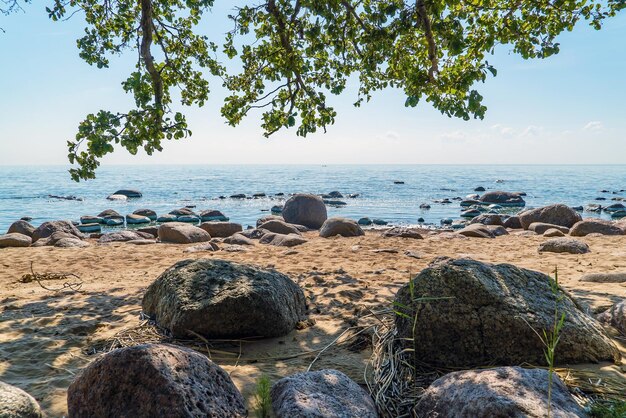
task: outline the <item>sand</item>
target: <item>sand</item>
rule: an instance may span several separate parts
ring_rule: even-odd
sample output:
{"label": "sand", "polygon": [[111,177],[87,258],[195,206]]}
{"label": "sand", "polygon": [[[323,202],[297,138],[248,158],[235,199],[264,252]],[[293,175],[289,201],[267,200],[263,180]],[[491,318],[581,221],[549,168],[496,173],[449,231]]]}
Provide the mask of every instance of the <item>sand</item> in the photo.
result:
{"label": "sand", "polygon": [[[581,238],[591,246],[592,253],[581,255],[537,253],[537,245],[546,238],[510,235],[493,239],[448,238],[446,234],[425,239],[381,238],[378,232],[369,231],[364,237],[323,239],[307,232],[308,243],[291,249],[262,245],[246,248],[245,252],[211,252],[185,253],[186,245],[159,244],[142,246],[120,243],[101,245],[92,242],[90,247],[82,249],[64,249],[48,247],[0,250],[0,380],[22,388],[34,396],[50,416],[63,416],[66,412],[66,390],[76,373],[96,357],[91,353],[120,331],[140,324],[141,300],[144,290],[160,273],[177,261],[190,258],[218,258],[239,261],[276,269],[287,274],[302,286],[308,299],[314,325],[302,330],[296,330],[284,337],[254,342],[223,344],[211,354],[213,359],[227,370],[246,398],[250,397],[256,379],[263,372],[273,380],[295,372],[306,370],[318,350],[326,346],[354,323],[357,315],[388,308],[396,291],[437,256],[468,257],[483,261],[509,263],[550,274],[558,265],[561,284],[593,313],[626,297],[626,283],[585,283],[578,280],[586,273],[626,272],[626,236]],[[372,351],[367,347],[355,347],[344,344],[327,350],[312,368],[338,368],[360,383],[364,382],[363,371]],[[79,276],[83,284],[80,292],[55,292],[43,289],[37,282],[19,283],[19,279],[30,270],[31,262],[36,272],[70,272]],[[618,365],[603,364],[586,366],[626,379],[624,372]],[[47,287],[62,287],[63,281],[44,281]],[[626,357],[623,340],[615,339]]]}

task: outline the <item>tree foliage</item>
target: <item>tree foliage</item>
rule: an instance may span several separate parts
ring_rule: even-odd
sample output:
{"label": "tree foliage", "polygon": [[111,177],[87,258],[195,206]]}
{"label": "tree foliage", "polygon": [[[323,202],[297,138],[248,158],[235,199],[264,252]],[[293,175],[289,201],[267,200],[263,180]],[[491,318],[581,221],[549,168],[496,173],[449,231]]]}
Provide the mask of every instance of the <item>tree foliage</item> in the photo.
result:
{"label": "tree foliage", "polygon": [[[544,58],[559,52],[558,34],[573,28],[581,19],[599,30],[603,21],[626,7],[626,0],[281,0],[235,1],[231,15],[232,29],[224,38],[209,39],[198,32],[203,15],[211,12],[214,0],[56,0],[47,10],[53,20],[63,19],[78,11],[83,11],[87,25],[84,36],[78,40],[80,55],[86,62],[99,68],[108,67],[110,55],[135,51],[138,63],[123,85],[123,90],[133,95],[136,107],[126,112],[101,111],[88,115],[79,126],[75,140],[68,141],[70,161],[78,166],[69,171],[75,180],[93,178],[100,159],[118,144],[134,154],[142,147],[148,154],[161,150],[163,139],[180,139],[191,134],[183,114],[173,108],[172,89],[180,88],[180,105],[201,107],[209,97],[209,76],[221,83],[229,90],[221,112],[229,124],[236,126],[252,109],[260,109],[264,133],[268,136],[284,128],[294,128],[300,137],[324,128],[336,121],[336,112],[329,103],[329,96],[342,94],[350,78],[358,79],[359,88],[355,106],[370,99],[373,92],[390,87],[402,89],[406,95],[405,106],[414,107],[424,100],[447,116],[465,119],[483,118],[486,110],[477,86],[497,71],[487,60],[498,45],[505,45],[524,58]],[[235,60],[239,65],[227,65],[228,60]],[[230,68],[242,68],[234,73]]]}

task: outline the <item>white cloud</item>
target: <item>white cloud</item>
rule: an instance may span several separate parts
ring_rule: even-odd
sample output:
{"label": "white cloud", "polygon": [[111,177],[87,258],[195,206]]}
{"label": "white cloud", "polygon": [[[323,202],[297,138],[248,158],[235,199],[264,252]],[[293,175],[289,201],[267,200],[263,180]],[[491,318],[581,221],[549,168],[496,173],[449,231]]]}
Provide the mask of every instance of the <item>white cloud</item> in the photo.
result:
{"label": "white cloud", "polygon": [[528,125],[518,136],[522,138],[536,137],[542,135],[544,132],[544,128],[539,126],[532,125]]}
{"label": "white cloud", "polygon": [[586,131],[593,132],[599,132],[603,130],[604,126],[603,122],[599,121],[591,121],[587,124],[582,128]]}
{"label": "white cloud", "polygon": [[516,131],[512,128],[501,124],[496,124],[491,126],[491,130],[492,130],[496,132],[500,135],[506,137],[510,137],[514,135]]}

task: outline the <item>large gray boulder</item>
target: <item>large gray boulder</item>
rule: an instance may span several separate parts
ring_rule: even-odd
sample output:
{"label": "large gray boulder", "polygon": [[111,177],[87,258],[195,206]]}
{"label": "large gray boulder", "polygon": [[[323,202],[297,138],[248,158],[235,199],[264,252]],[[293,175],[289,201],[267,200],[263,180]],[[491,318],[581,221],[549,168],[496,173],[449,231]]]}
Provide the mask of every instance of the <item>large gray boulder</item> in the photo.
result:
{"label": "large gray boulder", "polygon": [[318,196],[310,194],[295,194],[286,201],[283,208],[282,216],[287,223],[302,225],[312,229],[319,229],[327,219],[327,212],[326,207],[322,199]]}
{"label": "large gray boulder", "polygon": [[179,222],[169,222],[159,226],[158,235],[161,242],[181,244],[185,244],[210,241],[211,237],[210,234],[201,228],[191,225]]}
{"label": "large gray boulder", "polygon": [[[548,402],[548,371],[544,369],[524,369],[520,367],[501,367],[492,369],[459,371],[447,374],[433,382],[424,393],[415,407],[417,418],[476,418],[480,417],[499,418],[545,418]],[[551,398],[551,416],[555,418],[582,418],[587,416],[558,376],[554,375]]]}
{"label": "large gray boulder", "polygon": [[523,199],[518,193],[514,193],[502,191],[490,191],[480,196],[479,201],[485,204],[497,204],[502,206],[511,207],[525,207],[525,202]]}
{"label": "large gray boulder", "polygon": [[357,384],[340,371],[330,369],[317,371],[298,373],[284,378],[276,382],[271,389],[272,407],[277,418],[375,418],[379,416],[375,405],[369,394]]}
{"label": "large gray boulder", "polygon": [[0,248],[17,247],[28,247],[31,245],[32,241],[31,237],[27,236],[20,233],[7,233],[9,234],[0,235]]}
{"label": "large gray boulder", "polygon": [[18,233],[32,238],[33,234],[36,228],[28,222],[23,220],[19,220],[11,224],[6,234],[14,233]]}
{"label": "large gray boulder", "polygon": [[571,228],[575,223],[583,220],[580,214],[569,206],[562,204],[555,204],[525,211],[519,214],[520,221],[522,225],[523,229],[528,229],[532,223],[539,222]]}
{"label": "large gray boulder", "polygon": [[35,399],[27,393],[21,389],[0,381],[0,418],[42,418],[43,415],[39,405]]}
{"label": "large gray boulder", "polygon": [[175,337],[187,336],[192,331],[209,338],[273,337],[284,335],[294,329],[295,324],[305,318],[306,306],[305,297],[300,287],[284,274],[271,270],[265,270],[255,266],[214,259],[203,259],[199,260],[185,260],[177,263],[167,270],[149,286],[143,298],[142,305],[144,313],[153,318],[162,326],[169,329]]}
{"label": "large gray boulder", "polygon": [[242,225],[237,223],[228,222],[222,221],[211,221],[209,222],[205,222],[200,225],[200,228],[208,232],[211,237],[225,238],[237,233],[243,231]]}
{"label": "large gray boulder", "polygon": [[625,231],[613,222],[600,219],[591,218],[589,219],[585,219],[574,224],[570,231],[570,236],[585,236],[592,233],[596,233],[604,235],[624,235]]}
{"label": "large gray boulder", "polygon": [[261,228],[274,233],[281,234],[291,234],[302,235],[298,229],[295,225],[289,224],[279,219],[271,219],[261,223],[257,222],[257,228]]}
{"label": "large gray boulder", "polygon": [[226,372],[205,356],[187,348],[165,344],[144,344],[115,350],[96,359],[83,370],[69,386],[67,399],[69,416],[73,418],[92,417],[159,417],[163,416],[179,418],[210,417],[238,418],[247,416],[245,401]]}
{"label": "large gray boulder", "polygon": [[[490,264],[467,259],[443,259],[434,262],[413,279],[413,303],[408,284],[399,290],[396,297],[399,306],[406,306],[405,313],[408,317],[396,316],[399,338],[418,339],[416,344],[407,343],[415,352],[416,361],[436,366],[451,367],[469,367],[489,365],[516,365],[524,363],[545,365],[544,347],[536,333],[553,326],[556,297],[551,291],[549,277],[542,273],[524,269],[508,264]],[[560,364],[595,362],[605,360],[617,360],[620,356],[618,350],[597,321],[584,313],[575,302],[563,293],[558,306],[559,311],[565,314],[565,321],[560,335],[561,339],[556,350],[556,361]],[[420,302],[418,298],[431,298],[426,302]]]}
{"label": "large gray boulder", "polygon": [[567,253],[572,254],[584,254],[590,252],[590,248],[586,243],[570,238],[563,237],[561,238],[555,238],[548,240],[544,242],[539,245],[538,250],[540,252]]}
{"label": "large gray boulder", "polygon": [[33,243],[40,239],[50,237],[53,233],[58,232],[62,232],[75,237],[81,239],[83,238],[83,234],[69,221],[51,221],[49,222],[45,222],[33,231],[32,239]]}
{"label": "large gray boulder", "polygon": [[347,218],[333,217],[335,218],[330,218],[325,221],[320,229],[319,236],[326,238],[334,236],[353,237],[364,235],[364,232],[356,221]]}

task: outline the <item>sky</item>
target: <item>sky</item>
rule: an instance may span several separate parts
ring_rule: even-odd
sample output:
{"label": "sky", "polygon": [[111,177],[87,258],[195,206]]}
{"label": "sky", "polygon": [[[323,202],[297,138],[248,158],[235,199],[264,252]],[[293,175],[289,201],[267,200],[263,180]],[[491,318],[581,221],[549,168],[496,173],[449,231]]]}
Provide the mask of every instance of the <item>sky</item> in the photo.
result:
{"label": "sky", "polygon": [[[305,138],[296,137],[294,129],[279,132],[268,139],[262,136],[259,114],[254,114],[237,127],[227,126],[219,112],[225,92],[214,80],[209,103],[202,108],[189,108],[186,112],[193,136],[183,140],[166,142],[162,154],[132,156],[122,149],[104,158],[103,165],[124,164],[565,164],[626,164],[626,11],[619,16],[607,21],[602,31],[595,31],[582,22],[573,32],[560,35],[561,53],[545,60],[524,60],[503,47],[488,61],[498,68],[498,75],[478,87],[489,110],[484,120],[465,121],[448,118],[424,103],[415,108],[405,108],[402,91],[388,90],[377,93],[371,102],[357,109],[352,106],[356,98],[356,85],[350,86],[346,95],[330,99],[338,114],[337,121],[327,132],[310,135]],[[0,19],[0,62],[0,165],[68,165],[66,141],[73,138],[79,123],[87,113],[94,113],[101,109],[127,111],[133,100],[121,90],[120,82],[131,72],[136,56],[132,53],[114,60],[109,70],[91,67],[79,58],[75,40],[83,33],[84,24],[79,14],[64,22],[49,21],[42,2],[35,2],[22,11]],[[218,2],[213,15],[202,29],[218,40],[230,27],[226,17],[232,2]]]}

